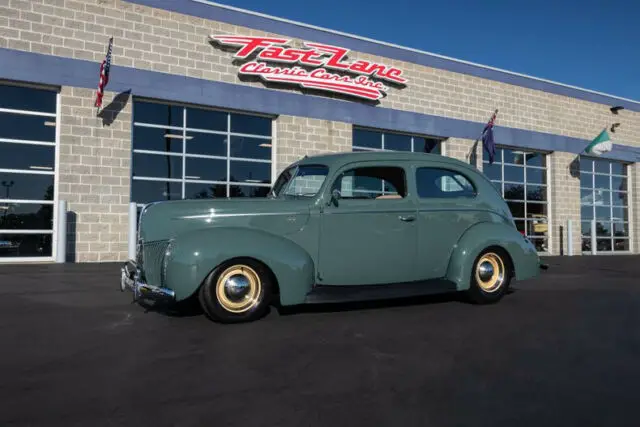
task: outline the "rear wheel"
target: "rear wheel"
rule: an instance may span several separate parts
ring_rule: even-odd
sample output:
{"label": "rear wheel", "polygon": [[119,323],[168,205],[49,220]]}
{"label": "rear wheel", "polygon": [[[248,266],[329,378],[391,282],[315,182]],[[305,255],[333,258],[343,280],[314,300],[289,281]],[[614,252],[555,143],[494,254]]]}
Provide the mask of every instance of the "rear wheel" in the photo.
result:
{"label": "rear wheel", "polygon": [[468,295],[472,302],[479,304],[487,304],[497,302],[504,296],[508,289],[511,279],[513,271],[511,263],[509,258],[505,251],[499,248],[489,248],[482,252],[475,260],[472,271],[470,287],[468,291]]}
{"label": "rear wheel", "polygon": [[203,309],[212,320],[224,323],[246,322],[256,320],[267,313],[271,302],[272,288],[272,283],[269,272],[265,266],[251,259],[236,259],[224,263],[215,269],[207,278],[201,287],[199,293],[199,299]]}

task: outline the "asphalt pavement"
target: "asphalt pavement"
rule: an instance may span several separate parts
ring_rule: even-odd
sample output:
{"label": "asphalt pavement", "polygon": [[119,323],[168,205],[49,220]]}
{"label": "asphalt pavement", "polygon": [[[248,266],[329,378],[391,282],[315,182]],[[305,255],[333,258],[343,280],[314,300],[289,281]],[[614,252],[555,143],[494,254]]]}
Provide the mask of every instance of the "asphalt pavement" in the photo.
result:
{"label": "asphalt pavement", "polygon": [[472,306],[451,295],[390,303],[334,305],[271,314],[259,322],[237,325],[220,325],[211,322],[195,308],[172,313],[149,311],[131,301],[131,294],[119,292],[119,264],[0,266],[0,426],[241,426],[245,427],[322,426],[396,426],[619,427],[640,425],[637,409],[640,402],[640,256],[584,257],[549,258],[550,269],[537,280],[514,284],[513,292],[495,306]]}

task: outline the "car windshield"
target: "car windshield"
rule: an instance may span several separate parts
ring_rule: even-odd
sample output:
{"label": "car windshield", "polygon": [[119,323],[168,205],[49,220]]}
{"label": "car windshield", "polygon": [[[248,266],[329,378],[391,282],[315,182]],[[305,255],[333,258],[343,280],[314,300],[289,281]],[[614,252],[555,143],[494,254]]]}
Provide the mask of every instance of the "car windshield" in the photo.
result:
{"label": "car windshield", "polygon": [[271,193],[271,197],[312,197],[317,194],[325,180],[328,173],[328,167],[324,165],[299,165],[287,169],[279,176],[274,185]]}

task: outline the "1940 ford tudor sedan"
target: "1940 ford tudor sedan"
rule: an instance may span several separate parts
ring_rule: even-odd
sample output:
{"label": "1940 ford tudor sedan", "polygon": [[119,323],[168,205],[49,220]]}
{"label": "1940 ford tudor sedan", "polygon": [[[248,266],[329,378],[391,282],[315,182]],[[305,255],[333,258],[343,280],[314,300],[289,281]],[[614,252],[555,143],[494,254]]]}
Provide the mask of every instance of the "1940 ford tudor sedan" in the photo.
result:
{"label": "1940 ford tudor sedan", "polygon": [[493,303],[504,297],[512,279],[523,280],[537,276],[542,265],[533,244],[517,230],[507,204],[489,180],[475,168],[455,159],[433,154],[393,152],[356,152],[306,157],[286,168],[280,175],[266,197],[258,198],[179,200],[147,204],[142,210],[139,221],[137,255],[122,267],[121,290],[133,290],[134,298],[179,302],[197,295],[204,310],[213,320],[224,322],[250,321],[262,317],[273,303],[282,306],[413,296],[455,291],[464,292],[474,303]]}

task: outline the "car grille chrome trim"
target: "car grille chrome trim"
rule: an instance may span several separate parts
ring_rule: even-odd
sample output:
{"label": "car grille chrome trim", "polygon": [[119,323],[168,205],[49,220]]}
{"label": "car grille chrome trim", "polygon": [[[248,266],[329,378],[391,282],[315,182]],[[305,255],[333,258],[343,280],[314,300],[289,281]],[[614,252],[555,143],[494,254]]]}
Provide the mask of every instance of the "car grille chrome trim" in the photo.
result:
{"label": "car grille chrome trim", "polygon": [[164,261],[165,255],[170,242],[167,240],[163,240],[161,241],[156,241],[144,243],[142,251],[143,254],[141,267],[147,283],[155,285],[162,286]]}

